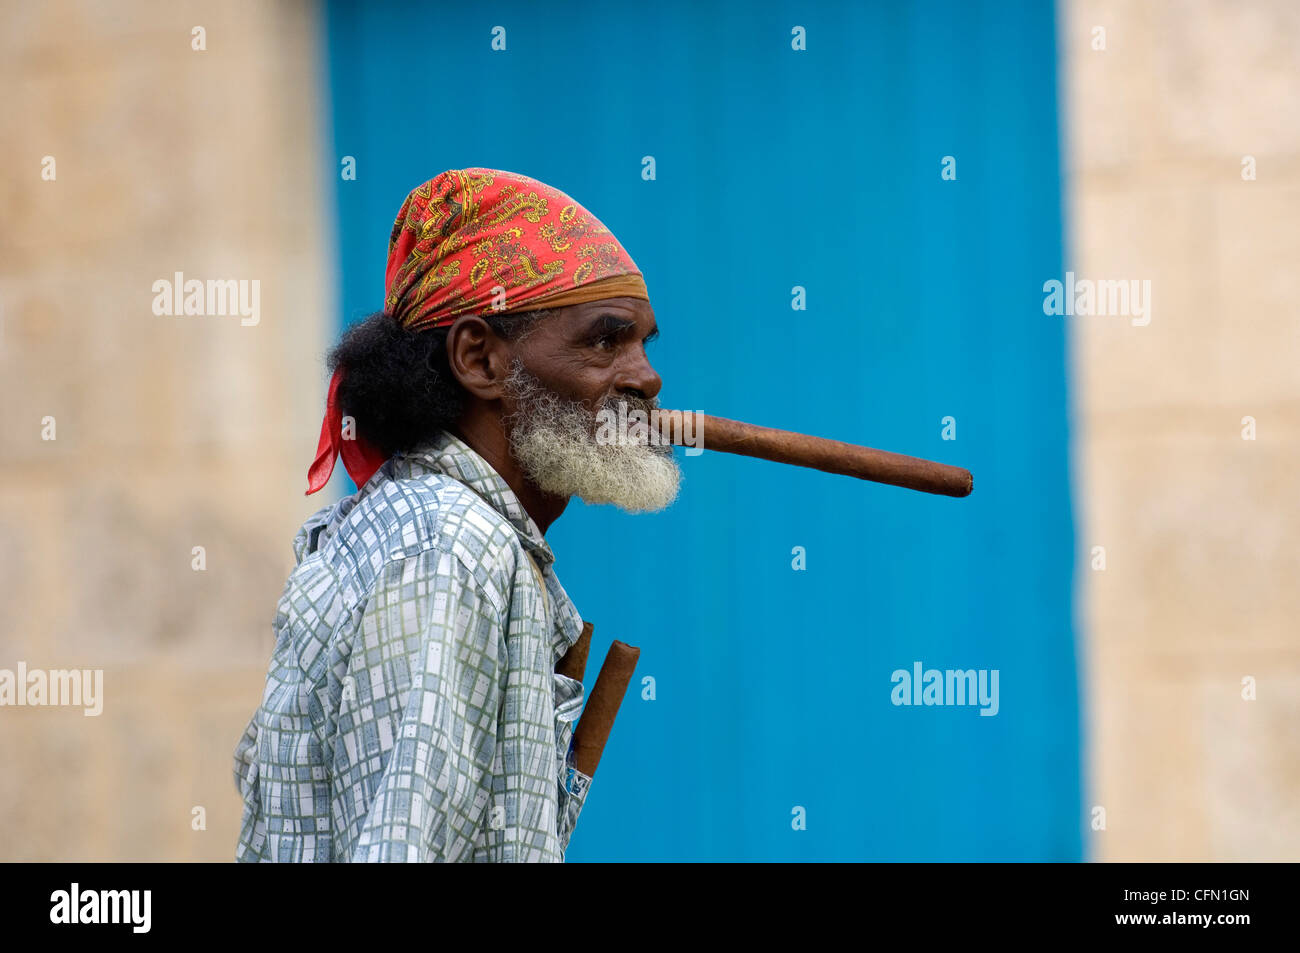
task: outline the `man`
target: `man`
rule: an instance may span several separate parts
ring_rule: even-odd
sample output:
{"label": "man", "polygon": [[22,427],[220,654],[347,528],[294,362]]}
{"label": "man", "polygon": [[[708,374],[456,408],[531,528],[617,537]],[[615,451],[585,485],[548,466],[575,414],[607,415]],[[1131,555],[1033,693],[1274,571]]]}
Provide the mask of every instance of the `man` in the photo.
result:
{"label": "man", "polygon": [[330,355],[331,381],[317,457],[309,472],[308,494],[324,486],[340,454],[359,491],[311,515],[293,541],[298,563],[280,599],[264,698],[235,751],[235,776],[244,804],[238,861],[561,861],[591,781],[574,767],[570,741],[584,686],[554,669],[581,632],[582,620],[553,571],[554,556],[543,535],[574,496],[638,511],[661,510],[675,498],[680,476],[667,445],[595,439],[603,414],[653,409],[661,385],[644,348],[658,331],[640,270],[607,228],[572,198],[530,177],[476,167],[445,172],[409,193],[390,239],[384,312],[350,329]]}

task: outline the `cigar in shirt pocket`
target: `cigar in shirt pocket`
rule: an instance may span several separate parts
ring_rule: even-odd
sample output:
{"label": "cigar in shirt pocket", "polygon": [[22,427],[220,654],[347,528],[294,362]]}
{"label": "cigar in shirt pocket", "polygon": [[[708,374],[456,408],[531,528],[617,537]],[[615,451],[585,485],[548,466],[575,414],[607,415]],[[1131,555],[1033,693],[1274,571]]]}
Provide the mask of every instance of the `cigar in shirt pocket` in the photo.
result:
{"label": "cigar in shirt pocket", "polygon": [[[611,644],[594,685],[587,695],[585,706],[573,735],[574,767],[587,777],[593,777],[611,733],[614,722],[639,658],[640,649],[616,640]],[[594,626],[585,621],[579,638],[556,666],[555,672],[582,681]]]}

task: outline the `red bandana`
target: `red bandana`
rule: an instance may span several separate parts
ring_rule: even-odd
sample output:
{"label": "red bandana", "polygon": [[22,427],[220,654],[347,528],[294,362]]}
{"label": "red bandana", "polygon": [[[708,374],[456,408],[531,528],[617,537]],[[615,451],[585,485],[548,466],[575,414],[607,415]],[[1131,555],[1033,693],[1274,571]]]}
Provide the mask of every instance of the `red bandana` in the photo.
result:
{"label": "red bandana", "polygon": [[[649,298],[641,272],[621,244],[597,218],[566,194],[530,177],[498,170],[471,168],[446,171],[412,191],[399,211],[390,238],[386,278],[385,312],[411,331],[451,325],[461,313],[488,315],[557,307],[611,297]],[[331,379],[316,457],[309,470],[308,495],[326,486],[339,455],[357,487],[361,487],[388,458],[352,426],[345,434],[337,394],[344,372],[340,366]]]}

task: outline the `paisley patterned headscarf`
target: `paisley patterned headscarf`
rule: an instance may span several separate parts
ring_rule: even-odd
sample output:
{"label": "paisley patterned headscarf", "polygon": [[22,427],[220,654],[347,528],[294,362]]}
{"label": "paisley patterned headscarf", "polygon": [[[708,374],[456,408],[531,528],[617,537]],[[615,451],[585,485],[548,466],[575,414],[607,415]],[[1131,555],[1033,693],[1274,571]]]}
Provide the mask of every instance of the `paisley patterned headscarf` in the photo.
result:
{"label": "paisley patterned headscarf", "polygon": [[[410,331],[449,326],[462,314],[490,315],[557,307],[613,297],[649,298],[641,271],[613,234],[592,214],[566,194],[535,179],[515,173],[483,168],[448,170],[410,192],[397,215],[390,238],[386,277],[385,313]],[[352,427],[345,434],[337,395],[345,370],[339,366],[331,379],[316,457],[309,470],[307,495],[326,486],[339,455],[357,487],[363,485],[388,458]]]}

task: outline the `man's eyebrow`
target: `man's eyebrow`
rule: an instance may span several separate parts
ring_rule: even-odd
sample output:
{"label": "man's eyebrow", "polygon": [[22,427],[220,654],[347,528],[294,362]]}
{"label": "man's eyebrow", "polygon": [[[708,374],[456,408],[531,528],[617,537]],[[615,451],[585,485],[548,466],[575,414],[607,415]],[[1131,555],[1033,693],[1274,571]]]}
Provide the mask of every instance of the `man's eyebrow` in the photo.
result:
{"label": "man's eyebrow", "polygon": [[[610,313],[601,315],[591,322],[584,333],[584,337],[593,338],[624,333],[635,326],[635,321]],[[657,323],[643,340],[648,343],[658,338],[660,333]]]}
{"label": "man's eyebrow", "polygon": [[591,336],[618,333],[634,326],[635,322],[610,313],[599,315],[588,327],[586,333]]}

